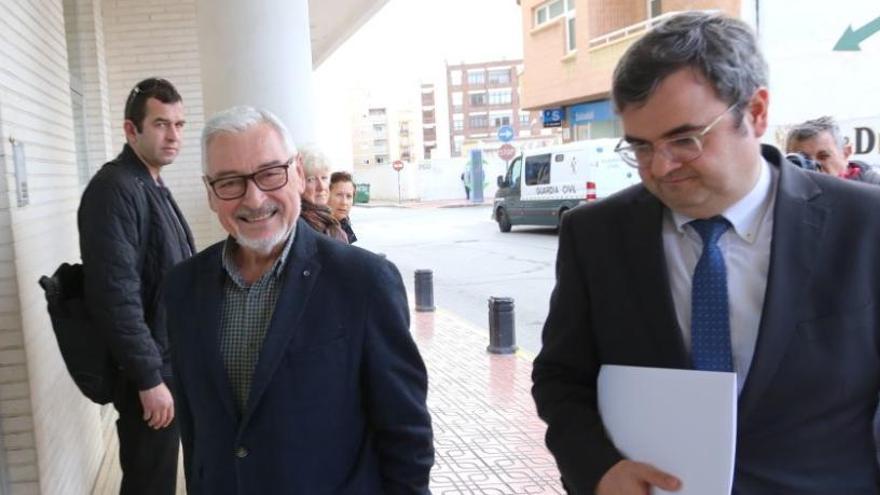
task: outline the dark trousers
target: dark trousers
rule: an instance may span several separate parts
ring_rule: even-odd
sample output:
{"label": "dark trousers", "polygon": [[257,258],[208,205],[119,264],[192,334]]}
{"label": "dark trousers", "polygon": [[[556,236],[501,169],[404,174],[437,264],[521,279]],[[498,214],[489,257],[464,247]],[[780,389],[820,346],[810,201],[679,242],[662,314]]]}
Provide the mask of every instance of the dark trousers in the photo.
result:
{"label": "dark trousers", "polygon": [[[179,443],[179,432],[176,419],[165,429],[153,430],[143,419],[143,410],[136,385],[126,381],[118,387],[114,404],[120,416],[116,423],[119,442],[119,456],[123,474],[120,495],[175,495],[176,489]],[[166,381],[170,389],[172,384]]]}

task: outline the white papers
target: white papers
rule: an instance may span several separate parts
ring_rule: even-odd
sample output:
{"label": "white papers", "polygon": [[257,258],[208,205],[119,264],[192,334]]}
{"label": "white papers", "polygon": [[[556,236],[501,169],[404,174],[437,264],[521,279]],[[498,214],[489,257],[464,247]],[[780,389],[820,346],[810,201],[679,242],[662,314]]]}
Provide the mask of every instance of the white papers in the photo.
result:
{"label": "white papers", "polygon": [[603,365],[598,377],[598,406],[604,424],[614,444],[628,459],[647,463],[678,477],[682,482],[682,488],[677,492],[669,492],[655,488],[651,493],[685,495],[730,494],[732,487],[735,449],[737,384],[735,373],[715,372]]}

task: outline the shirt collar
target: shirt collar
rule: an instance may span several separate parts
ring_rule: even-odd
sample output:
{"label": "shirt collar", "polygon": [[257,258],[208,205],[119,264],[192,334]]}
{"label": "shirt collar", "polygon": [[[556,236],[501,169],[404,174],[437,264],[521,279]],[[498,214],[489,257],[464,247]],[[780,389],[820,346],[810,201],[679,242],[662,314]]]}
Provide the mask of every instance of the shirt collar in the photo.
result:
{"label": "shirt collar", "polygon": [[[759,177],[755,185],[749,193],[721,214],[730,222],[735,233],[747,243],[754,243],[757,238],[757,234],[764,217],[772,203],[774,187],[773,186],[777,179],[777,174],[763,157],[759,156],[760,164]],[[681,233],[685,233],[684,226],[695,219],[671,210],[672,219],[677,230]]]}
{"label": "shirt collar", "polygon": [[[228,236],[224,244],[221,261],[223,267],[231,279],[238,285],[243,288],[249,287],[254,284],[246,284],[240,273],[238,268],[234,261],[234,252],[241,247],[232,236]],[[294,224],[287,239],[283,250],[269,272],[277,280],[283,273],[283,269],[295,237],[296,224]]]}

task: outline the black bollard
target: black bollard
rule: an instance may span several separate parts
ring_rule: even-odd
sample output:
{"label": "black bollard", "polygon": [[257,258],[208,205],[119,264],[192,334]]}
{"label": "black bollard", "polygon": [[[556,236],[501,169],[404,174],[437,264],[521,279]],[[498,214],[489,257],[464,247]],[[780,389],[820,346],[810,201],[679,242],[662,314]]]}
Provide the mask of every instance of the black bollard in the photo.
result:
{"label": "black bollard", "polygon": [[489,325],[490,343],[486,351],[495,354],[511,354],[516,352],[517,348],[515,342],[514,299],[509,297],[490,297],[488,305],[489,307]]}
{"label": "black bollard", "polygon": [[426,269],[415,270],[415,310],[418,312],[431,312],[435,311],[433,293],[433,274],[432,270]]}

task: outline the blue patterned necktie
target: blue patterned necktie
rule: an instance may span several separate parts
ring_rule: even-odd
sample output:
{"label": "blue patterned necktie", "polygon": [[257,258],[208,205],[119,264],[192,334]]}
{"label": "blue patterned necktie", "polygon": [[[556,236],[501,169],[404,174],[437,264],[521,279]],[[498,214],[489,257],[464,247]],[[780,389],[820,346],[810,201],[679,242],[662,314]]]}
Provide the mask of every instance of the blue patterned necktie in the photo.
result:
{"label": "blue patterned necktie", "polygon": [[732,360],[726,270],[723,255],[717,243],[722,234],[730,227],[730,223],[722,215],[705,220],[695,220],[688,223],[702,236],[703,250],[693,274],[692,285],[691,349],[694,369],[712,371],[733,371]]}

